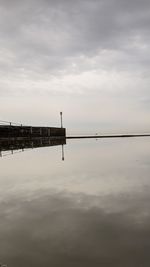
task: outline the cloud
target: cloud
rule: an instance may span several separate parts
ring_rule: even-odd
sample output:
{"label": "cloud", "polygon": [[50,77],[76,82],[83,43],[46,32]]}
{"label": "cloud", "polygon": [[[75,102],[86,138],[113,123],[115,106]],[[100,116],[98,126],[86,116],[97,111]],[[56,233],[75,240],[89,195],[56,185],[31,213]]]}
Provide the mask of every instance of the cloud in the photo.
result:
{"label": "cloud", "polygon": [[64,69],[67,63],[69,64],[79,56],[92,57],[101,51],[124,51],[128,54],[131,50],[137,50],[149,48],[148,31],[149,33],[149,12],[150,4],[146,1],[142,1],[142,7],[140,1],[126,1],[126,4],[122,1],[90,1],[86,0],[82,1],[67,1],[60,1],[13,1],[13,6],[9,1],[5,1],[1,7],[1,37],[2,43],[6,44],[6,48],[14,57],[14,64],[28,68],[47,70],[55,70]]}
{"label": "cloud", "polygon": [[[150,3],[146,0],[142,1],[136,0],[127,1],[119,0],[106,1],[88,0],[78,1],[59,0],[53,1],[51,0],[13,1],[6,0],[1,2],[0,9],[0,72],[1,76],[0,85],[0,97],[12,98],[16,102],[18,96],[27,97],[45,95],[45,97],[55,95],[55,102],[57,106],[57,97],[64,94],[63,107],[66,110],[67,103],[64,98],[73,95],[69,102],[73,103],[73,96],[84,94],[87,98],[94,99],[97,92],[97,97],[107,95],[111,103],[110,107],[117,104],[118,98],[122,102],[128,98],[126,107],[129,108],[132,99],[133,109],[140,106],[139,113],[143,114],[144,104],[150,98],[149,85],[149,75],[150,59],[149,55],[150,43],[149,33],[150,15]],[[150,111],[146,106],[147,117]],[[104,104],[104,113],[107,113],[107,111]],[[7,116],[9,116],[9,110],[7,110]],[[98,109],[97,105],[94,110]],[[141,107],[138,103],[142,103]],[[1,107],[3,110],[3,103]],[[82,113],[82,106],[80,110]]]}

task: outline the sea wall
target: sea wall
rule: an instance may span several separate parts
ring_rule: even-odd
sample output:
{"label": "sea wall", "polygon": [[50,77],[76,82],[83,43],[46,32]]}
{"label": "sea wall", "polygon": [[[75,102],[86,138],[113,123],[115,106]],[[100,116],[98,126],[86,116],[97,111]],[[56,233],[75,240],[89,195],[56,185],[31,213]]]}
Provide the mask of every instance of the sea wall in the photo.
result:
{"label": "sea wall", "polygon": [[0,138],[26,138],[43,137],[48,137],[65,138],[66,136],[66,130],[65,128],[49,127],[41,127],[23,126],[16,126],[6,125],[8,126],[3,125],[5,126],[0,126]]}

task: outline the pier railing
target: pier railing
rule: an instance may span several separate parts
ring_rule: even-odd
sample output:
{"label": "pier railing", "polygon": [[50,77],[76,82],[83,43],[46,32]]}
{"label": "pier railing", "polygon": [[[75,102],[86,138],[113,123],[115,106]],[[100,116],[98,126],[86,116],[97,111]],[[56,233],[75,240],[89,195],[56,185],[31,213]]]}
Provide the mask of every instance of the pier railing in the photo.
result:
{"label": "pier railing", "polygon": [[24,126],[20,123],[13,122],[2,120],[0,120],[0,127],[1,125],[4,126],[4,125],[7,126]]}
{"label": "pier railing", "polygon": [[43,137],[48,137],[65,138],[66,136],[66,130],[65,128],[55,127],[37,126],[30,126],[24,125],[20,123],[12,122],[1,120],[0,121],[0,138],[24,138]]}

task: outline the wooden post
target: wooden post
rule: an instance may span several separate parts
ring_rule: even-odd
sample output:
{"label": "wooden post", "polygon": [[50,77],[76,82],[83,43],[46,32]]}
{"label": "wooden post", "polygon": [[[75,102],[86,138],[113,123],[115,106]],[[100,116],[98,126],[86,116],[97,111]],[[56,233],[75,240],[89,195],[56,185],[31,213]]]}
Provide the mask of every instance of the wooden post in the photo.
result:
{"label": "wooden post", "polygon": [[34,145],[33,141],[31,142],[32,150],[34,147]]}

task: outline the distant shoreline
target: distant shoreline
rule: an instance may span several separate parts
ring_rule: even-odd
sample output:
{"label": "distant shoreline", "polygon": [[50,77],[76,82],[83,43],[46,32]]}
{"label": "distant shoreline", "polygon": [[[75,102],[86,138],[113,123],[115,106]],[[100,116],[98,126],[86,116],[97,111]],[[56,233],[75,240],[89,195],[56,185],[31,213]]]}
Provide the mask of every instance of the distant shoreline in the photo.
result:
{"label": "distant shoreline", "polygon": [[87,139],[92,138],[97,139],[112,138],[126,138],[141,137],[150,137],[150,134],[120,134],[118,135],[96,135],[92,136],[94,135],[82,136],[67,136],[66,139]]}

